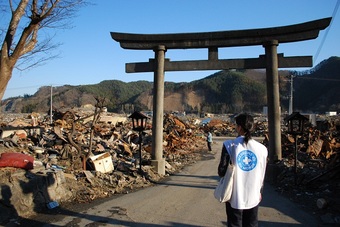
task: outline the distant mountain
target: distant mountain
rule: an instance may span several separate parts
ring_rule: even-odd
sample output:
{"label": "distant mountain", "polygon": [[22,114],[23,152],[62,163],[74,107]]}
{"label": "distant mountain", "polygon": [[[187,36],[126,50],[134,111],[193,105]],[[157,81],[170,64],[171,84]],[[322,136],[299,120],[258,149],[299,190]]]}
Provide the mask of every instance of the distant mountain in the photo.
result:
{"label": "distant mountain", "polygon": [[[190,82],[175,83],[171,82],[165,82],[164,101],[164,112],[178,111],[195,112],[232,113],[244,111],[253,112],[261,112],[266,103],[266,81],[265,70],[223,70],[202,79]],[[340,57],[331,57],[310,70],[302,72],[292,71],[279,71],[281,105],[283,112],[288,109],[289,101],[288,96],[290,92],[290,75],[294,75],[294,93],[293,98],[294,110],[319,112],[332,111],[340,111]],[[96,105],[96,97],[105,98],[105,104],[109,111],[130,113],[135,110],[152,110],[153,83],[148,81],[124,82],[116,80],[107,80],[94,85],[71,86],[67,85],[53,88],[53,107],[57,109],[65,107],[79,107],[88,104]],[[2,101],[2,110],[10,112],[47,112],[50,108],[51,87],[41,87],[34,95],[21,97],[9,98]]]}
{"label": "distant mountain", "polygon": [[335,111],[340,112],[340,57],[332,57],[328,59],[323,61],[311,70],[299,74],[297,73],[295,78],[293,79],[294,83],[294,105],[298,110],[323,113],[329,111]]}

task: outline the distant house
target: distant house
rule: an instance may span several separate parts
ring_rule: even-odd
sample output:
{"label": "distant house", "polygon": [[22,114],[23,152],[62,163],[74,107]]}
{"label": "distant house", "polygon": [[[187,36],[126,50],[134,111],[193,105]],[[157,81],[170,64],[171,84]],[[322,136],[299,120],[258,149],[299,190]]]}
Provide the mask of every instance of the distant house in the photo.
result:
{"label": "distant house", "polygon": [[98,121],[99,122],[105,123],[113,125],[115,125],[119,122],[122,122],[123,123],[127,121],[127,117],[116,116],[104,115],[102,117],[101,115]]}
{"label": "distant house", "polygon": [[208,117],[209,118],[214,117],[214,114],[210,113],[201,113],[200,117],[203,118]]}
{"label": "distant house", "polygon": [[142,111],[143,114],[149,117],[152,117],[153,115],[153,111]]}
{"label": "distant house", "polygon": [[335,111],[332,111],[324,113],[328,116],[333,116],[337,115],[337,112]]}

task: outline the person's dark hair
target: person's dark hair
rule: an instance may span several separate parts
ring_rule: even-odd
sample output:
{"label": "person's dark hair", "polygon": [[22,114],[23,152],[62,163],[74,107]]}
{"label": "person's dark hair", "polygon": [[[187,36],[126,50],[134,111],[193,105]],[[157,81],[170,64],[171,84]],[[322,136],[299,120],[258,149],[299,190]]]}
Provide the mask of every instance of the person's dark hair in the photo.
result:
{"label": "person's dark hair", "polygon": [[245,136],[244,140],[247,145],[248,142],[250,138],[251,140],[251,132],[253,131],[254,123],[253,117],[251,115],[244,113],[245,114],[240,114],[235,118],[236,122],[237,125],[241,126],[242,130],[243,129],[245,133],[244,137]]}

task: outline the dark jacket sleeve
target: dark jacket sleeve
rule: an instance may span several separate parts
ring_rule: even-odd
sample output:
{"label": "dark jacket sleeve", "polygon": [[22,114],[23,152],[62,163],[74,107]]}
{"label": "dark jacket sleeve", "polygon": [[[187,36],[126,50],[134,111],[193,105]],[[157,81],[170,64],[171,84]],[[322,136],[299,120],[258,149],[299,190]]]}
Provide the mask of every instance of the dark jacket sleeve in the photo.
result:
{"label": "dark jacket sleeve", "polygon": [[220,162],[218,168],[218,174],[221,178],[222,177],[225,175],[227,168],[228,162],[229,164],[230,157],[224,145],[223,145],[222,149]]}

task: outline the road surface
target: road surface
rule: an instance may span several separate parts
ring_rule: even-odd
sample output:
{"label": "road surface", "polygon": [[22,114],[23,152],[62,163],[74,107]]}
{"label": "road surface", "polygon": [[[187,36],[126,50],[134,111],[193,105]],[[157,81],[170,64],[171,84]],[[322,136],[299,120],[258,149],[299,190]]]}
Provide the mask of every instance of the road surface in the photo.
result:
{"label": "road surface", "polygon": [[[225,205],[218,202],[213,196],[213,192],[218,180],[217,173],[217,167],[219,160],[222,141],[215,138],[213,145],[213,152],[206,155],[206,160],[198,162],[192,165],[187,167],[180,173],[168,178],[168,180],[151,187],[140,190],[136,192],[114,197],[101,202],[85,205],[76,211],[70,209],[60,208],[60,214],[48,217],[42,214],[42,220],[31,221],[32,226],[42,226],[46,227],[51,226],[149,226],[153,227],[164,226],[208,226],[206,227],[226,226],[226,222]],[[259,225],[262,226],[318,226],[317,221],[313,216],[303,211],[297,205],[277,194],[271,185],[266,184],[264,189],[263,200],[260,205],[259,214]]]}

